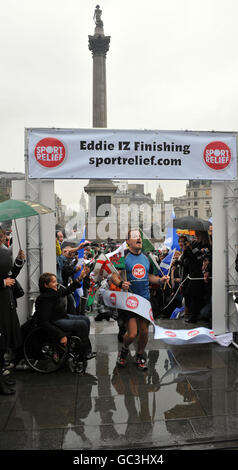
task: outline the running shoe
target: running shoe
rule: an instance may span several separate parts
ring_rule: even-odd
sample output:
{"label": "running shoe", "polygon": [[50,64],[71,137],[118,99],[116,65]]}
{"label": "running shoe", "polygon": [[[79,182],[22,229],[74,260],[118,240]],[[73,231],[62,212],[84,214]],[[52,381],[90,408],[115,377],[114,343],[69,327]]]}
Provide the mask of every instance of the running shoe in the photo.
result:
{"label": "running shoe", "polygon": [[117,365],[121,366],[119,367],[124,367],[126,365],[128,352],[129,352],[129,349],[122,348],[122,349],[119,353],[117,359]]}

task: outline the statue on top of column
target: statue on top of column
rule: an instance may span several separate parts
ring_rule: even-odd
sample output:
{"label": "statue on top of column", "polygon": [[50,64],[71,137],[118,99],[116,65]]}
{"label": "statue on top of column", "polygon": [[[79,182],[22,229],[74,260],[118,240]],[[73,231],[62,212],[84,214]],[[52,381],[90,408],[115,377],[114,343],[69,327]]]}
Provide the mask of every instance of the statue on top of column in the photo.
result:
{"label": "statue on top of column", "polygon": [[103,21],[101,20],[102,10],[101,10],[99,5],[96,5],[96,9],[95,10],[93,19],[94,19],[96,26],[101,27],[103,27]]}

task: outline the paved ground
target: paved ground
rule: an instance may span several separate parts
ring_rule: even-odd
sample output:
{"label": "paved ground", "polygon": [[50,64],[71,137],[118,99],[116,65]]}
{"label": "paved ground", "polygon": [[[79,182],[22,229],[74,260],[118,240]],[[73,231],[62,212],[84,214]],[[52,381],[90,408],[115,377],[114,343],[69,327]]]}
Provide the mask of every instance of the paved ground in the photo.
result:
{"label": "paved ground", "polygon": [[[88,362],[87,374],[83,377],[71,373],[67,367],[49,375],[40,374],[30,370],[13,372],[17,381],[16,396],[0,396],[0,450],[97,449],[131,449],[135,448],[191,449],[238,449],[238,351],[232,346],[224,348],[216,344],[188,345],[171,347],[160,341],[153,340],[152,329],[146,351],[149,359],[149,367],[147,372],[138,371],[133,361],[134,347],[126,369],[116,368],[116,358],[120,344],[117,340],[117,323],[104,321],[96,323],[91,316],[93,349],[97,350],[97,358]],[[169,322],[170,329],[181,325],[177,321]],[[160,326],[168,326],[168,322]]]}

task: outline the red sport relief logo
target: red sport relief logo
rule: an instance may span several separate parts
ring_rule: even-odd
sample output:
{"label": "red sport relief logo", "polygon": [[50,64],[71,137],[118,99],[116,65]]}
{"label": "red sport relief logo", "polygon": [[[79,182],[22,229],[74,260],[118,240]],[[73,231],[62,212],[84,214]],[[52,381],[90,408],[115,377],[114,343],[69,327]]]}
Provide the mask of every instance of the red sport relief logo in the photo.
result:
{"label": "red sport relief logo", "polygon": [[130,309],[134,309],[138,307],[139,303],[138,299],[134,296],[129,296],[126,301],[126,306]]}
{"label": "red sport relief logo", "polygon": [[136,266],[135,264],[132,270],[132,274],[135,278],[140,279],[144,278],[144,277],[146,273],[145,267],[144,266],[140,264],[136,264]]}
{"label": "red sport relief logo", "polygon": [[204,161],[208,167],[214,170],[222,170],[224,169],[230,164],[232,155],[231,150],[227,144],[223,142],[219,141],[216,141],[209,143],[205,148],[203,156],[204,160]]}
{"label": "red sport relief logo", "polygon": [[116,305],[116,295],[117,294],[114,293],[110,294],[110,300],[112,304],[112,305]]}
{"label": "red sport relief logo", "polygon": [[193,337],[198,335],[199,334],[199,330],[192,330],[188,332],[188,336]]}
{"label": "red sport relief logo", "polygon": [[176,337],[176,333],[172,331],[165,331],[164,334],[169,337]]}
{"label": "red sport relief logo", "polygon": [[54,168],[62,164],[66,156],[66,149],[64,145],[61,141],[57,139],[52,137],[48,137],[41,140],[36,144],[34,153],[37,162],[41,165],[48,168]]}

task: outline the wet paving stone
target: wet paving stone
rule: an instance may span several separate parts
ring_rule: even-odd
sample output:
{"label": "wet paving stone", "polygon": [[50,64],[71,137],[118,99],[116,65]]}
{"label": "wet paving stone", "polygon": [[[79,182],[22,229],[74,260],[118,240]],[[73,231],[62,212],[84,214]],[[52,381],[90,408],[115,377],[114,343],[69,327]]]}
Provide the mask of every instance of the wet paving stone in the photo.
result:
{"label": "wet paving stone", "polygon": [[140,371],[135,367],[134,358],[136,345],[132,345],[126,368],[120,368],[115,364],[121,345],[117,340],[118,324],[104,321],[104,325],[93,325],[92,339],[93,349],[97,351],[97,358],[88,362],[86,374],[81,376],[70,372],[67,365],[55,373],[47,375],[37,373],[31,370],[14,372],[14,376],[17,382],[15,395],[0,397],[0,449],[102,449],[171,448],[214,447],[238,441],[238,352],[231,347],[225,349],[216,344],[209,344],[173,346],[154,340],[151,332],[146,350],[148,362],[148,371]]}
{"label": "wet paving stone", "polygon": [[31,391],[21,391],[18,395],[15,405],[11,412],[6,425],[5,430],[15,430],[24,429],[53,428],[65,427],[69,423],[74,421],[76,389],[74,386],[62,386],[60,387],[40,387]]}
{"label": "wet paving stone", "polygon": [[[0,432],[5,429],[6,424],[13,407],[14,407],[14,403],[4,402],[6,403],[2,402],[0,404]],[[5,398],[4,396],[3,398]]]}
{"label": "wet paving stone", "polygon": [[196,393],[199,401],[207,416],[218,415],[231,415],[233,412],[236,416],[238,412],[238,392],[234,391],[224,390],[220,390],[214,387],[214,388],[207,390],[197,390]]}
{"label": "wet paving stone", "polygon": [[221,440],[238,439],[238,415],[225,415],[221,416],[210,416],[202,418],[191,419],[191,424],[198,438],[208,438],[212,440],[219,439]]}
{"label": "wet paving stone", "polygon": [[195,373],[191,373],[186,374],[186,378],[191,385],[194,390],[213,389],[215,383],[216,390],[222,390],[226,389],[227,391],[238,390],[238,385],[237,376],[234,371],[234,370],[227,367],[220,369],[211,369]]}
{"label": "wet paving stone", "polygon": [[63,434],[63,429],[58,429],[48,430],[50,429],[35,430],[29,429],[31,430],[19,431],[14,431],[0,432],[0,450],[49,450],[47,449],[56,450],[62,448]]}

